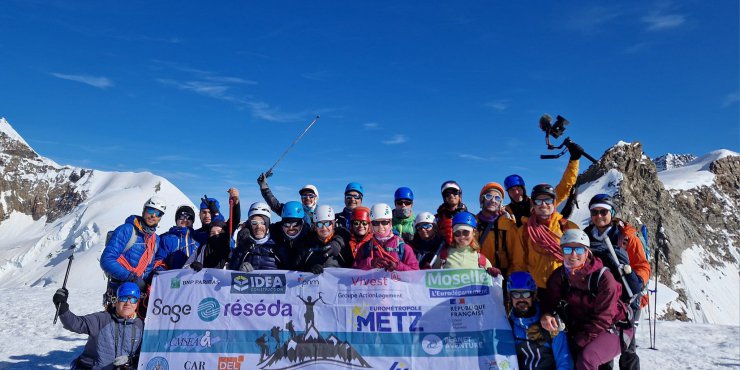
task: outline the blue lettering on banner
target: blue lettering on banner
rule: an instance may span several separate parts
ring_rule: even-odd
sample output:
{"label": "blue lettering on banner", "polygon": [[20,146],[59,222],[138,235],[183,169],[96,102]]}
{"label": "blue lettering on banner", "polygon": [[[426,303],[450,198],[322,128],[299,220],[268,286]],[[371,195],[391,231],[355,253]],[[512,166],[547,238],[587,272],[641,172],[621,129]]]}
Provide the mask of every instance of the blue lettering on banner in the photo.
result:
{"label": "blue lettering on banner", "polygon": [[210,322],[215,320],[218,317],[220,309],[220,303],[214,298],[210,297],[202,300],[201,301],[198,306],[198,315],[200,319],[206,322]]}
{"label": "blue lettering on banner", "polygon": [[360,332],[423,332],[424,328],[417,325],[422,316],[422,311],[415,311],[401,310],[397,311],[379,310],[375,310],[371,309],[365,316],[359,313],[356,317],[356,322],[355,331]]}
{"label": "blue lettering on banner", "polygon": [[410,370],[410,366],[409,368],[405,363],[396,361],[390,366],[389,370]]}
{"label": "blue lettering on banner", "polygon": [[261,300],[256,304],[247,302],[242,304],[238,298],[235,303],[228,303],[224,305],[223,315],[225,316],[265,316],[265,315],[274,317],[279,316],[288,317],[292,316],[292,305],[287,303],[283,303],[279,300],[268,304]]}
{"label": "blue lettering on banner", "polygon": [[284,274],[270,274],[236,273],[232,273],[231,293],[242,294],[284,294],[286,289],[286,278]]}

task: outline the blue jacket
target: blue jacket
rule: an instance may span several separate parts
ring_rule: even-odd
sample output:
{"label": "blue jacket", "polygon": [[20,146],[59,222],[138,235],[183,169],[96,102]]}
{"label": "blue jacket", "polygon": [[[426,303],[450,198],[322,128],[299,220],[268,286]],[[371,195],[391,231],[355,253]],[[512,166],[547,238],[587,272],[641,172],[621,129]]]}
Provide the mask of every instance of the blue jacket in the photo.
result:
{"label": "blue jacket", "polygon": [[[162,261],[168,270],[180,269],[184,266],[191,254],[193,254],[199,245],[194,239],[194,229],[186,227],[172,226],[168,232],[160,235],[160,250],[162,253],[157,253],[157,261]],[[165,269],[158,266],[157,269]]]}
{"label": "blue jacket", "polygon": [[[126,219],[124,224],[116,228],[113,233],[101,256],[100,263],[101,268],[110,278],[122,281],[134,281],[137,276],[122,265],[117,260],[122,254],[131,267],[135,268],[138,264],[146,248],[145,237],[151,237],[155,238],[155,250],[147,264],[142,278],[148,278],[153,268],[159,247],[159,237],[154,233],[146,235],[140,226],[143,222],[140,216],[132,215]],[[132,233],[136,233],[135,243],[124,254],[123,252],[127,244],[131,238]]]}
{"label": "blue jacket", "polygon": [[[568,345],[567,337],[564,331],[559,332],[555,338],[551,338],[550,333],[540,327],[540,309],[539,305],[536,301],[534,305],[536,312],[532,317],[517,317],[514,310],[510,311],[509,319],[513,332],[515,340],[515,345],[520,369],[525,370],[532,370],[536,369],[549,370],[555,369],[560,370],[569,370],[574,368],[573,360]],[[537,327],[530,330],[533,325]]]}
{"label": "blue jacket", "polygon": [[113,362],[117,356],[129,356],[132,360],[131,364],[135,369],[142,340],[144,323],[140,318],[124,319],[113,313],[103,311],[83,316],[78,316],[69,311],[60,314],[60,319],[65,329],[76,333],[89,335],[87,342],[82,353],[75,361],[79,363],[80,367],[89,367],[95,370],[114,370]]}

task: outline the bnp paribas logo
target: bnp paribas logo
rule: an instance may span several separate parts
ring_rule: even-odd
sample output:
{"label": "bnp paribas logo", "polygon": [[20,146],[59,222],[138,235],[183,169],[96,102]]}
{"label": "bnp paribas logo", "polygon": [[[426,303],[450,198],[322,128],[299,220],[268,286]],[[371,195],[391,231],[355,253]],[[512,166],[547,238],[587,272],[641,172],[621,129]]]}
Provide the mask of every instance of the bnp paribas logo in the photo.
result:
{"label": "bnp paribas logo", "polygon": [[181,282],[180,278],[176,277],[174,278],[172,278],[171,281],[170,288],[173,289],[179,289],[181,286]]}

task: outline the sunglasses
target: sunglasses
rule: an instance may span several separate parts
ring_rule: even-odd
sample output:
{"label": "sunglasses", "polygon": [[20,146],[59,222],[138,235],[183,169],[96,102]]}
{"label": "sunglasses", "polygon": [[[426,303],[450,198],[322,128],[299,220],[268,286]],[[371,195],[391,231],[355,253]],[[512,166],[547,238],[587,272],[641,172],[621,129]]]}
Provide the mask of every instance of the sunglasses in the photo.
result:
{"label": "sunglasses", "polygon": [[509,293],[511,297],[512,298],[516,299],[525,298],[530,298],[533,296],[533,292],[529,291],[510,291]]}
{"label": "sunglasses", "polygon": [[453,233],[453,235],[456,237],[464,236],[467,237],[471,235],[471,230],[458,230]]}
{"label": "sunglasses", "polygon": [[601,208],[603,209],[594,209],[590,210],[590,213],[592,217],[597,216],[601,216],[603,217],[610,213],[610,210]]}
{"label": "sunglasses", "polygon": [[355,199],[358,200],[362,199],[362,196],[360,195],[345,195],[345,200],[347,200],[347,201]]}
{"label": "sunglasses", "polygon": [[265,221],[261,220],[258,220],[254,219],[250,221],[250,225],[255,226],[263,226],[265,225]]}
{"label": "sunglasses", "polygon": [[194,220],[194,216],[188,213],[182,212],[184,213],[180,213],[177,218],[179,220],[187,220],[192,221]]}
{"label": "sunglasses", "polygon": [[570,247],[564,246],[566,247],[562,247],[563,254],[566,255],[571,255],[575,250],[576,255],[580,255],[579,256],[584,254],[586,250],[586,247],[578,246],[580,247]]}
{"label": "sunglasses", "polygon": [[148,208],[145,208],[145,212],[148,214],[153,215],[157,217],[160,217],[165,213],[161,211],[156,209],[150,208],[146,207]]}
{"label": "sunglasses", "polygon": [[497,195],[494,195],[490,193],[487,193],[482,196],[482,197],[484,200],[489,201],[493,200],[500,203],[502,201],[502,197]]}
{"label": "sunglasses", "polygon": [[442,193],[443,197],[448,197],[452,195],[454,196],[458,196],[460,193],[458,190],[454,189],[450,190],[444,190],[446,191]]}
{"label": "sunglasses", "polygon": [[423,229],[427,230],[432,228],[433,226],[433,224],[429,223],[423,223],[425,224],[421,224],[417,225],[417,229]]}
{"label": "sunglasses", "polygon": [[533,199],[534,204],[537,206],[539,206],[543,204],[544,203],[548,205],[552,205],[554,203],[554,199],[552,198],[547,198],[543,199]]}
{"label": "sunglasses", "polygon": [[409,206],[413,204],[413,202],[409,200],[398,200],[394,202],[396,203],[394,204],[404,206]]}
{"label": "sunglasses", "polygon": [[304,199],[308,198],[309,199],[317,198],[316,197],[316,195],[312,193],[304,193],[306,194],[301,194],[301,198]]}
{"label": "sunglasses", "polygon": [[383,220],[381,221],[372,221],[372,226],[377,226],[381,225],[385,226],[389,225],[391,221],[387,220]]}
{"label": "sunglasses", "polygon": [[316,228],[329,228],[333,225],[333,221],[320,221],[316,222]]}
{"label": "sunglasses", "polygon": [[138,302],[139,298],[131,296],[127,297],[118,297],[116,301],[124,303],[128,302],[132,304],[136,304]]}
{"label": "sunglasses", "polygon": [[295,221],[293,222],[283,222],[282,226],[285,228],[296,228],[301,226],[303,222],[299,221]]}
{"label": "sunglasses", "polygon": [[367,221],[355,220],[356,221],[352,221],[352,226],[356,227],[361,226],[368,226],[368,222]]}

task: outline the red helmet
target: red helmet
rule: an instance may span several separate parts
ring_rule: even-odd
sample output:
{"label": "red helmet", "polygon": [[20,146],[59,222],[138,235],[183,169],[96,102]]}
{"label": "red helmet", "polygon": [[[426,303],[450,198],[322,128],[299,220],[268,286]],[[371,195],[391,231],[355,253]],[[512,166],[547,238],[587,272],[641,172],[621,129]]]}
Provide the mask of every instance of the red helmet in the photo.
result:
{"label": "red helmet", "polygon": [[358,220],[370,222],[371,221],[370,216],[370,209],[366,207],[362,206],[361,206],[354,208],[352,211],[351,217],[353,221]]}

